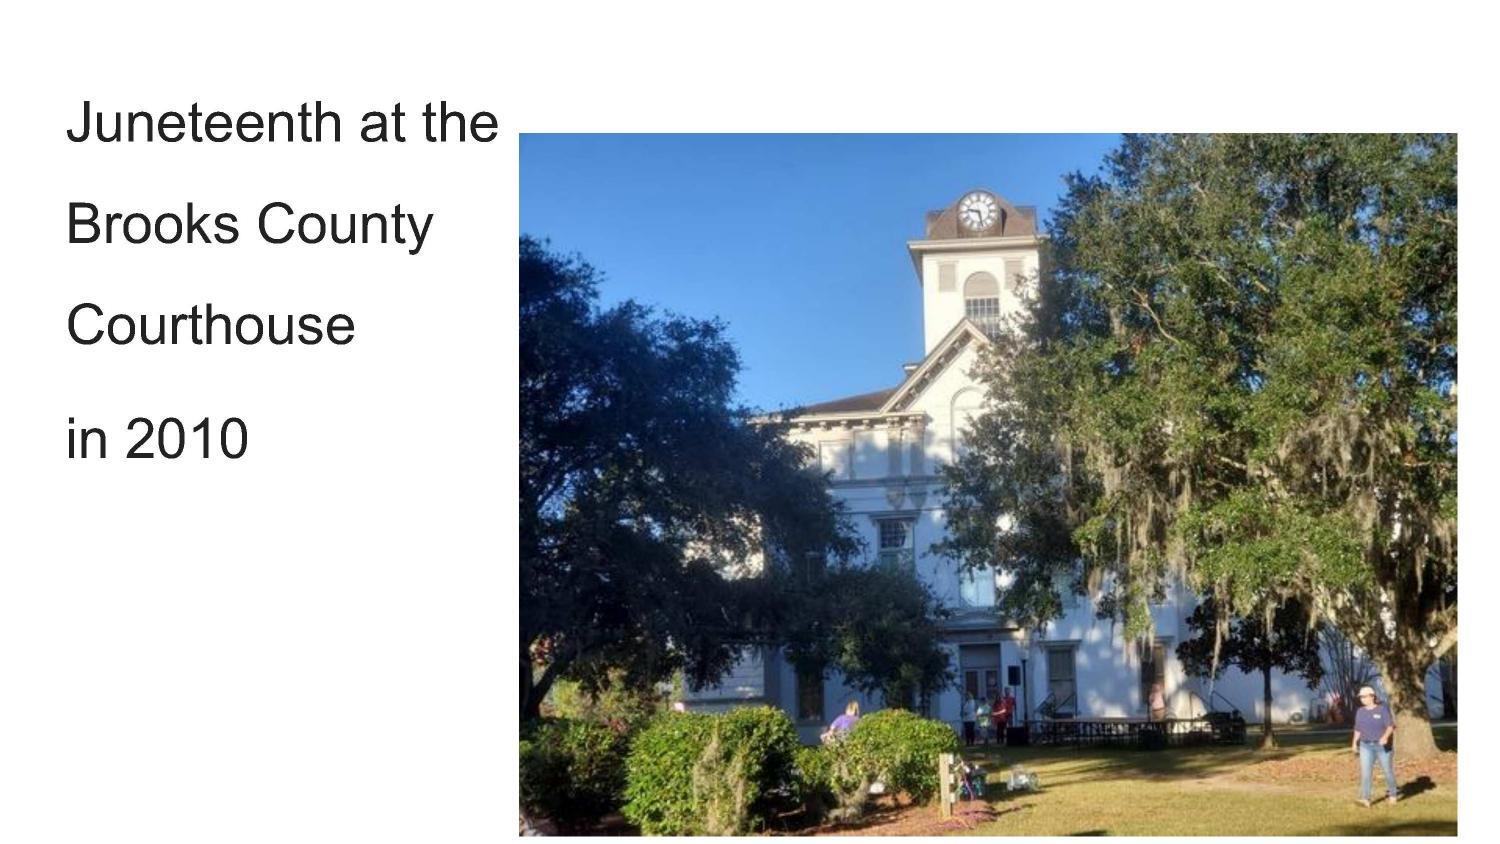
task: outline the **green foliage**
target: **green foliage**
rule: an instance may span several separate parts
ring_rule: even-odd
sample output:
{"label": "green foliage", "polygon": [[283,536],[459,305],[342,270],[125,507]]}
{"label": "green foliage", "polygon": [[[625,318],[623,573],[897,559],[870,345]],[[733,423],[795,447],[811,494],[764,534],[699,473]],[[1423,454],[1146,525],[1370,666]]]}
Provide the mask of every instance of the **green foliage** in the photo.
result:
{"label": "green foliage", "polygon": [[692,770],[693,801],[701,810],[701,833],[714,836],[744,835],[751,830],[752,769],[747,748],[733,744],[720,729],[711,732],[707,743]]}
{"label": "green foliage", "polygon": [[[521,239],[521,597],[522,718],[535,717],[554,683],[573,681],[553,702],[567,709],[571,697],[622,705],[614,721],[626,727],[652,707],[634,706],[633,698],[649,698],[659,681],[681,674],[693,688],[716,681],[749,646],[786,643],[804,667],[839,668],[861,689],[884,691],[889,701],[918,701],[952,681],[936,633],[941,607],[911,574],[844,566],[858,547],[823,476],[805,468],[806,447],[791,443],[774,424],[753,424],[748,410],[731,404],[739,361],[720,324],[659,315],[631,301],[601,311],[595,270],[578,260],[559,257],[531,238]],[[790,570],[811,558],[828,563],[818,570]]]}
{"label": "green foliage", "polygon": [[830,821],[843,822],[857,820],[864,812],[872,782],[882,781],[891,793],[906,793],[914,802],[928,803],[938,792],[937,761],[939,754],[958,752],[958,737],[948,725],[903,710],[888,709],[862,717],[852,731],[816,748],[799,748],[794,760],[801,794],[808,805],[822,810]]}
{"label": "green foliage", "polygon": [[888,709],[862,717],[845,740],[850,755],[892,791],[905,793],[918,803],[929,802],[938,792],[937,758],[939,754],[958,752],[959,739],[948,724],[925,718],[908,711]]}
{"label": "green foliage", "polygon": [[832,800],[833,787],[833,758],[823,745],[817,746],[799,746],[794,753],[793,765],[800,796],[806,801]]}
{"label": "green foliage", "polygon": [[1342,589],[1358,586],[1368,577],[1355,523],[1344,513],[1315,514],[1299,508],[1296,502],[1279,502],[1260,487],[1240,488],[1207,506],[1193,506],[1183,513],[1175,526],[1202,582],[1216,584],[1229,605],[1245,611],[1257,608],[1265,596],[1287,591],[1296,586]]}
{"label": "green foliage", "polygon": [[744,645],[765,642],[774,632],[756,610],[774,604],[750,575],[765,551],[774,559],[843,558],[855,547],[823,477],[805,468],[806,448],[791,443],[772,426],[752,424],[749,411],[733,403],[739,360],[720,323],[660,314],[630,300],[604,310],[598,306],[598,274],[585,263],[550,253],[542,243],[523,236],[520,246],[520,540],[522,717],[535,717],[552,682],[574,679],[589,693],[615,681],[646,689],[682,670],[694,686],[714,681],[734,663]]}
{"label": "green foliage", "polygon": [[625,740],[620,733],[598,723],[569,719],[548,719],[531,722],[523,731],[520,747],[520,784],[522,805],[526,810],[552,819],[565,827],[576,827],[597,820],[620,805],[625,784]]}
{"label": "green foliage", "polygon": [[1150,634],[1150,598],[1173,576],[1184,576],[1228,612],[1245,616],[1293,596],[1340,627],[1378,661],[1397,708],[1423,717],[1425,668],[1457,642],[1457,223],[1456,138],[1450,135],[1128,135],[1096,176],[1072,175],[1049,232],[1051,270],[1021,323],[999,338],[976,372],[987,388],[986,412],[975,424],[968,455],[948,469],[950,538],[943,549],[967,566],[1002,566],[1016,576],[999,609],[1011,618],[1038,625],[1062,613],[1054,582],[1071,581],[1101,593],[1099,605],[1122,620],[1128,636]]}
{"label": "green foliage", "polygon": [[1288,675],[1302,677],[1309,688],[1316,688],[1322,680],[1324,668],[1320,650],[1319,625],[1299,600],[1290,599],[1274,607],[1232,619],[1219,619],[1216,601],[1211,598],[1202,602],[1186,620],[1194,635],[1178,644],[1176,652],[1186,672],[1199,677],[1217,676],[1227,666],[1237,667],[1246,673],[1263,674],[1277,669]]}
{"label": "green foliage", "polygon": [[878,775],[876,768],[857,745],[850,742],[847,735],[841,735],[819,746],[799,748],[795,758],[796,775],[800,794],[806,807],[815,814],[835,823],[854,821],[862,816],[868,803],[870,787]]}
{"label": "green foliage", "polygon": [[628,734],[633,732],[653,717],[667,710],[667,699],[655,685],[641,686],[633,684],[617,669],[606,677],[607,682],[590,691],[579,682],[564,680],[554,683],[543,707],[543,715],[571,719],[586,720],[605,725],[619,733]]}
{"label": "green foliage", "polygon": [[909,568],[876,565],[868,567],[835,566],[801,579],[792,579],[776,593],[784,620],[780,633],[788,659],[805,671],[821,671],[828,666],[838,670],[847,684],[866,693],[880,692],[887,706],[908,707],[921,703],[954,681],[948,657],[941,647],[941,622],[948,612]]}
{"label": "green foliage", "polygon": [[701,820],[701,811],[693,799],[692,770],[707,743],[714,726],[715,716],[698,713],[668,713],[655,719],[633,738],[626,766],[627,782],[623,814],[646,834],[689,834]]}
{"label": "green foliage", "polygon": [[739,834],[765,823],[771,796],[794,787],[794,759],[798,746],[795,729],[783,711],[770,707],[746,707],[720,715],[696,713],[668,713],[655,719],[634,738],[626,764],[625,816],[646,835]]}

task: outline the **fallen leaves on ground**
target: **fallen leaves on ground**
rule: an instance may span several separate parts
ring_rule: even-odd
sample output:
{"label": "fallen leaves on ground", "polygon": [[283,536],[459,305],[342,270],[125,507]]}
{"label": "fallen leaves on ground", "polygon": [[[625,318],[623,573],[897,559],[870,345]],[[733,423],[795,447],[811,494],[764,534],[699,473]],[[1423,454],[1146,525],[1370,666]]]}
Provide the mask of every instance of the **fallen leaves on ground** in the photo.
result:
{"label": "fallen leaves on ground", "polygon": [[[1234,779],[1251,782],[1290,784],[1313,782],[1322,783],[1349,782],[1358,778],[1358,758],[1352,751],[1345,753],[1303,753],[1287,758],[1270,759],[1252,764],[1235,773]],[[1402,760],[1398,753],[1396,761],[1397,780],[1403,783],[1426,777],[1434,783],[1457,783],[1457,752],[1443,752],[1429,758],[1417,760]]]}
{"label": "fallen leaves on ground", "polygon": [[847,825],[806,830],[805,834],[826,835],[890,836],[938,835],[970,829],[979,824],[994,820],[997,815],[990,804],[980,801],[961,801],[956,805],[954,817],[942,818],[936,805],[899,805],[882,799],[860,822]]}

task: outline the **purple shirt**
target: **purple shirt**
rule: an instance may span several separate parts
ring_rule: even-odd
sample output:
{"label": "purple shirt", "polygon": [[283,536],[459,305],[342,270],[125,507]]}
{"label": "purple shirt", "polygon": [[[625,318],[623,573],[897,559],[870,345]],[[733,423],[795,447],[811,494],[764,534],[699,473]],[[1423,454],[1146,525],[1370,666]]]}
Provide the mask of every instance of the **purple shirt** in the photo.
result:
{"label": "purple shirt", "polygon": [[830,727],[830,731],[841,732],[852,730],[858,720],[858,716],[845,713],[839,716],[833,721]]}
{"label": "purple shirt", "polygon": [[1388,707],[1383,703],[1369,708],[1361,706],[1356,711],[1354,729],[1358,734],[1361,741],[1378,742],[1387,728],[1394,726],[1393,717]]}

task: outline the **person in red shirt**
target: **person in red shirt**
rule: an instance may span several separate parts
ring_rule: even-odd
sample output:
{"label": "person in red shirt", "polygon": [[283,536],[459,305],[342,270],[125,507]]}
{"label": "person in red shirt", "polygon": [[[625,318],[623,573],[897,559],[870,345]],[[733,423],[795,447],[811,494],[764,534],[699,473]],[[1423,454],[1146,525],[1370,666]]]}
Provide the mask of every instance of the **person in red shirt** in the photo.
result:
{"label": "person in red shirt", "polygon": [[1003,695],[998,697],[993,706],[998,740],[1003,743],[1010,722],[1014,712],[1015,700],[1008,686]]}

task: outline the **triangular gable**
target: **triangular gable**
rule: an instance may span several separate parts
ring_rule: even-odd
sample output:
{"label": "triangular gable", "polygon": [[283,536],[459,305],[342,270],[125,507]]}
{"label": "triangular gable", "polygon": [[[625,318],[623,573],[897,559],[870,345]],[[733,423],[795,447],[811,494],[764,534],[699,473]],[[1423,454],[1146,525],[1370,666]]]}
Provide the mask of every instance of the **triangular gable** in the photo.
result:
{"label": "triangular gable", "polygon": [[992,344],[991,339],[966,316],[956,324],[899,386],[880,409],[882,413],[896,412],[907,408],[958,355],[973,342],[987,346]]}

